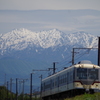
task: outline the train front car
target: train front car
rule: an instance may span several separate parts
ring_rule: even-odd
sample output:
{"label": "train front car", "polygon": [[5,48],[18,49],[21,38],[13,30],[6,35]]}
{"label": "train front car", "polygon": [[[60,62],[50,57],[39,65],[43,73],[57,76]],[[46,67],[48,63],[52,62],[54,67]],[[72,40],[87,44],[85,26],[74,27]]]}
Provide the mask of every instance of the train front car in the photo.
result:
{"label": "train front car", "polygon": [[92,93],[100,90],[100,76],[99,78],[100,74],[99,76],[100,71],[100,67],[91,63],[90,61],[83,61],[79,62],[79,63],[75,65],[75,79],[74,84],[76,91],[77,89],[79,93],[80,90],[80,93],[85,91],[88,92],[92,92]]}
{"label": "train front car", "polygon": [[63,70],[48,77],[42,80],[42,83],[41,96],[43,99],[44,100],[57,100],[59,98],[71,97],[74,96],[78,94],[84,94],[82,93],[88,92],[92,93],[98,91],[96,92],[100,91],[100,67],[91,63],[90,61],[83,61],[79,62],[79,63],[66,68],[66,69]]}

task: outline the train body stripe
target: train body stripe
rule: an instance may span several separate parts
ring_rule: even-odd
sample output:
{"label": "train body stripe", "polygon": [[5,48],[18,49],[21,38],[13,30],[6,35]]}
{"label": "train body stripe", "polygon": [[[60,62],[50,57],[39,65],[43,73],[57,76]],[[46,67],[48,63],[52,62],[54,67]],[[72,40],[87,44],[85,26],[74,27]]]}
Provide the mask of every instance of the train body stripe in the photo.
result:
{"label": "train body stripe", "polygon": [[[95,84],[96,83],[100,83],[100,81],[94,81],[91,85]],[[82,84],[82,82],[80,81],[75,81],[73,82],[78,82]]]}

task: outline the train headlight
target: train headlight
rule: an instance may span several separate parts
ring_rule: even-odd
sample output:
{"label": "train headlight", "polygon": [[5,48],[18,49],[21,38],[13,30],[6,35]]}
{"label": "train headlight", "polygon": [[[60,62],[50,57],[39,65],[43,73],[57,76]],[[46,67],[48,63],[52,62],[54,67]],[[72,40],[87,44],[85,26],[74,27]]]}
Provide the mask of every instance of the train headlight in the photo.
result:
{"label": "train headlight", "polygon": [[79,86],[79,84],[76,84],[76,86]]}
{"label": "train headlight", "polygon": [[81,67],[81,65],[78,66]]}
{"label": "train headlight", "polygon": [[94,66],[93,64],[93,68],[96,68],[95,64]]}
{"label": "train headlight", "polygon": [[97,83],[96,86],[97,87],[98,87]]}
{"label": "train headlight", "polygon": [[79,65],[80,68],[84,68],[84,65],[80,64],[82,65]]}

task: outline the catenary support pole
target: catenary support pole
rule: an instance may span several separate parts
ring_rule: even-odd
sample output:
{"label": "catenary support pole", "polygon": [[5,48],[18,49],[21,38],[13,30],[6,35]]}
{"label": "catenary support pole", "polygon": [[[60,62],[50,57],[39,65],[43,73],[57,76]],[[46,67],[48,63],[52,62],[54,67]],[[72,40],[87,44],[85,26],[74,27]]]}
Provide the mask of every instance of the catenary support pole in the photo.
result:
{"label": "catenary support pole", "polygon": [[55,70],[56,70],[55,66],[55,62],[53,62],[53,74],[55,74]]}
{"label": "catenary support pole", "polygon": [[72,65],[74,65],[74,49],[73,47],[72,56]]}
{"label": "catenary support pole", "polygon": [[32,72],[30,75],[30,100],[32,100]]}
{"label": "catenary support pole", "polygon": [[98,66],[100,66],[100,37],[98,37]]}
{"label": "catenary support pole", "polygon": [[10,80],[10,88],[11,96],[11,100],[12,100],[13,96],[12,89],[12,77]]}

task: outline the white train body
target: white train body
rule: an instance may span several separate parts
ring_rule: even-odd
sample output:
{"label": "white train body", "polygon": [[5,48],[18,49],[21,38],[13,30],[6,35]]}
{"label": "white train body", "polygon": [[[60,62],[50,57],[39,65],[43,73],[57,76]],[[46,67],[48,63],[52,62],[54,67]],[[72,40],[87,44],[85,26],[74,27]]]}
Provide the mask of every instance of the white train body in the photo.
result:
{"label": "white train body", "polygon": [[65,69],[57,73],[46,78],[42,80],[42,92],[41,94],[43,98],[49,96],[57,94],[68,91],[78,89],[84,89],[88,91],[91,90],[95,91],[98,90],[99,92],[100,88],[100,67],[89,62],[84,61],[82,62],[81,62],[75,65],[72,65],[72,66]]}

